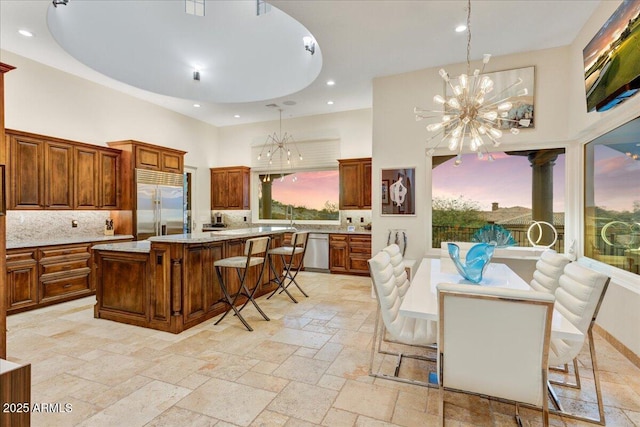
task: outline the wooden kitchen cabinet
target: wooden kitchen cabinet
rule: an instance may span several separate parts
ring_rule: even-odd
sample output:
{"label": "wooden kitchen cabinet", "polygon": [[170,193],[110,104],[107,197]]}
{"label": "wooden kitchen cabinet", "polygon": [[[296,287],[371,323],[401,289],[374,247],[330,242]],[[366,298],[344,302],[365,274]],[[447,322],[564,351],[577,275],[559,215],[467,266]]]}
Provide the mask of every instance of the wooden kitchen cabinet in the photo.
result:
{"label": "wooden kitchen cabinet", "polygon": [[91,268],[90,261],[91,257],[90,250],[91,243],[82,243],[84,244],[56,246],[41,248],[39,261],[40,303],[45,303],[53,301],[64,300],[81,295],[87,295],[92,293],[90,276]]}
{"label": "wooden kitchen cabinet", "polygon": [[368,261],[371,257],[371,236],[364,234],[330,234],[330,244],[330,269],[331,273],[335,273],[361,275],[369,275],[368,265]]}
{"label": "wooden kitchen cabinet", "polygon": [[331,234],[329,237],[329,260],[331,273],[346,273],[348,270],[348,236],[340,234]]}
{"label": "wooden kitchen cabinet", "polygon": [[40,138],[36,135],[14,134],[8,132],[10,139],[9,158],[11,162],[9,170],[10,200],[9,205],[10,209],[73,209],[73,146],[64,142],[48,141]]}
{"label": "wooden kitchen cabinet", "polygon": [[75,180],[74,185],[74,208],[87,210],[94,209],[119,209],[119,182],[118,178],[120,151],[104,148],[81,147],[77,145],[74,149]]}
{"label": "wooden kitchen cabinet", "polygon": [[97,146],[14,130],[7,130],[9,141],[8,156],[10,160],[8,176],[9,209],[118,209],[120,197],[119,184],[119,174],[120,150]]}
{"label": "wooden kitchen cabinet", "polygon": [[360,158],[356,159],[344,159],[338,160],[339,164],[339,170],[340,192],[339,205],[340,209],[371,209],[371,195],[372,163],[371,158]]}
{"label": "wooden kitchen cabinet", "polygon": [[125,169],[130,169],[132,174],[133,169],[144,169],[181,174],[184,170],[184,156],[187,152],[171,148],[158,146],[144,142],[132,140],[125,140],[121,141],[115,141],[107,143],[109,147],[116,148],[121,150],[127,153],[127,165],[124,165]]}
{"label": "wooden kitchen cabinet", "polygon": [[6,281],[8,293],[8,298],[7,312],[11,312],[17,310],[31,307],[37,305],[38,301],[38,283],[37,256],[36,249],[7,250],[6,257]]}
{"label": "wooden kitchen cabinet", "polygon": [[238,166],[236,167],[210,168],[211,178],[211,210],[217,210],[227,209],[244,210],[250,209],[250,167]]}

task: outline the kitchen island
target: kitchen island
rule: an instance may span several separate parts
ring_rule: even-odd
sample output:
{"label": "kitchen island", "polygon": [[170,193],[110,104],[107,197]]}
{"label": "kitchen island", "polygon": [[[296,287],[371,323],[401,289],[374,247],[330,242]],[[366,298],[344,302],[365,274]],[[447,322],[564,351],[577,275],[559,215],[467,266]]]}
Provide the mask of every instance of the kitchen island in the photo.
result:
{"label": "kitchen island", "polygon": [[[282,246],[283,234],[294,230],[287,227],[254,227],[239,229],[152,237],[145,241],[99,245],[94,247],[96,278],[96,303],[94,311],[94,317],[175,333],[179,333],[220,314],[228,309],[221,301],[222,293],[212,263],[219,259],[244,254],[244,242],[249,238],[268,235],[272,237],[271,247]],[[273,273],[266,271],[255,295],[259,296],[274,290]],[[236,292],[240,285],[235,271],[225,271],[224,279],[231,294]],[[259,272],[257,266],[252,268],[247,279],[255,283]],[[277,265],[275,271],[280,271],[282,267]],[[244,299],[239,299],[238,304],[243,303]]]}

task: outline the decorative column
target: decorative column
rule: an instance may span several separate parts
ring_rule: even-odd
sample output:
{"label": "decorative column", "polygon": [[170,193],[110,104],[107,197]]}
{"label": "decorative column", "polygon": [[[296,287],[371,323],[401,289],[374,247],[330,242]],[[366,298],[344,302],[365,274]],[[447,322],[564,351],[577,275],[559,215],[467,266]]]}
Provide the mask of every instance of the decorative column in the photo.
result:
{"label": "decorative column", "polygon": [[[553,168],[558,155],[564,152],[564,150],[552,149],[554,150],[539,150],[534,152],[530,152],[527,156],[532,168],[532,219],[535,221],[544,221],[554,225],[553,210]],[[538,245],[548,245],[552,243],[554,237],[552,231],[547,227],[542,227],[542,237]]]}
{"label": "decorative column", "polygon": [[261,218],[267,219],[271,218],[272,198],[272,183],[270,180],[265,182],[264,179],[264,175],[258,175],[261,182],[261,186],[262,202],[261,211],[262,213]]}

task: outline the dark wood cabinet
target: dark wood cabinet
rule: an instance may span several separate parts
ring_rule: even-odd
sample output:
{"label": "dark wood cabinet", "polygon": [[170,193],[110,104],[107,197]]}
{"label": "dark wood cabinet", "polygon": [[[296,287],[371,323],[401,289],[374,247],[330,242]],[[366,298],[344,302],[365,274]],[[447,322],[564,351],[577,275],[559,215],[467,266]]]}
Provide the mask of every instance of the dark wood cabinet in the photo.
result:
{"label": "dark wood cabinet", "polygon": [[118,209],[120,200],[119,177],[120,150],[97,146],[14,130],[8,130],[9,144],[8,154],[11,161],[8,174],[9,196],[9,209]]}
{"label": "dark wood cabinet", "polygon": [[183,270],[185,274],[184,279],[184,294],[183,320],[185,324],[196,322],[201,318],[214,309],[214,308],[222,296],[217,276],[213,266],[214,261],[224,258],[224,245],[221,241],[220,243],[208,243],[200,245],[190,245],[185,247],[186,255],[183,260],[185,263]]}
{"label": "dark wood cabinet", "polygon": [[39,302],[44,303],[67,300],[92,293],[91,284],[90,243],[47,247],[40,249],[39,270],[40,294]]}
{"label": "dark wood cabinet", "polygon": [[368,265],[368,261],[371,257],[371,236],[364,234],[330,234],[330,272],[335,273],[361,275],[369,275]]}
{"label": "dark wood cabinet", "polygon": [[345,273],[349,270],[347,269],[348,251],[348,235],[333,234],[329,236],[329,255],[330,271],[333,273]]}
{"label": "dark wood cabinet", "polygon": [[[0,263],[0,359],[6,358],[6,312],[8,301],[8,295],[6,277],[6,263]],[[0,165],[10,168],[7,157],[8,148],[6,142],[4,124],[4,74],[16,68],[0,61]],[[6,215],[0,215],[0,260],[6,259]],[[7,183],[7,179],[4,179],[0,186],[3,197],[7,196],[10,187]],[[2,425],[9,417],[4,416],[8,414],[2,414]],[[15,388],[17,389],[20,385],[16,383]],[[27,413],[26,421],[30,420]],[[8,178],[10,171],[8,171],[6,178]]]}
{"label": "dark wood cabinet", "polygon": [[237,167],[211,168],[211,210],[217,210],[226,209],[245,210],[250,209],[250,167],[238,166]]}
{"label": "dark wood cabinet", "polygon": [[120,151],[116,150],[86,147],[75,147],[74,152],[75,175],[74,186],[74,209],[119,209],[119,203],[118,195],[119,185],[118,176]]}
{"label": "dark wood cabinet", "polygon": [[135,168],[177,173],[182,173],[184,168],[183,163],[183,157],[185,153],[180,151],[152,145],[135,141],[129,141],[135,145]]}
{"label": "dark wood cabinet", "polygon": [[6,256],[6,279],[8,294],[8,302],[7,311],[9,312],[34,306],[38,304],[38,282],[37,259],[37,254],[35,249],[22,249],[18,250],[8,250]]}
{"label": "dark wood cabinet", "polygon": [[45,207],[48,209],[73,209],[73,183],[74,179],[73,168],[73,146],[66,143],[45,141],[44,171],[46,176],[44,184],[45,196]]}
{"label": "dark wood cabinet", "polygon": [[9,135],[9,161],[10,159],[8,180],[9,206],[10,209],[41,209],[45,208],[44,183],[45,178],[44,171],[44,141],[27,136],[17,135]]}
{"label": "dark wood cabinet", "polygon": [[338,160],[339,164],[339,170],[340,192],[339,205],[340,209],[371,209],[371,195],[372,165],[371,158],[361,158],[357,159],[344,159]]}

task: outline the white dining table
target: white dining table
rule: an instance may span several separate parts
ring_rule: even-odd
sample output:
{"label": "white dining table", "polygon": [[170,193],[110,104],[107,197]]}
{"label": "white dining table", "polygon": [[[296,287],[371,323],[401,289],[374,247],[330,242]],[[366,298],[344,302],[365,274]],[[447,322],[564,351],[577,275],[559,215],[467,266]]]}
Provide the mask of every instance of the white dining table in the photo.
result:
{"label": "white dining table", "polygon": [[[400,312],[403,316],[438,321],[437,284],[442,283],[467,284],[471,286],[479,286],[465,279],[457,273],[451,273],[446,269],[442,270],[440,259],[423,258],[412,280],[409,288],[400,307]],[[505,264],[491,262],[486,268],[480,286],[499,287],[524,290],[533,290],[528,284]],[[554,309],[553,315],[551,337],[556,338],[581,341],[585,336],[559,312]]]}

